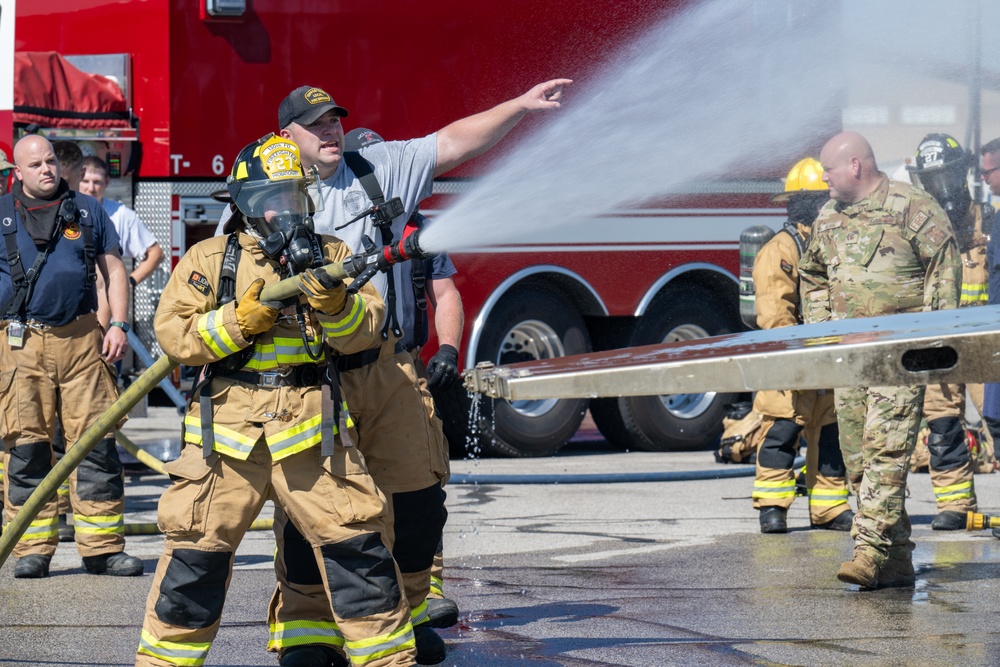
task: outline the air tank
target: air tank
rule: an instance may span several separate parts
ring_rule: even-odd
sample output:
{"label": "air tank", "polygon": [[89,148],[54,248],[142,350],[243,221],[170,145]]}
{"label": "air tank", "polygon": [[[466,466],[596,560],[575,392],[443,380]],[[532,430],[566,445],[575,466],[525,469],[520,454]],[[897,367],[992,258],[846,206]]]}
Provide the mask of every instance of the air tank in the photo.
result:
{"label": "air tank", "polygon": [[744,230],[740,236],[739,250],[740,262],[739,285],[740,316],[744,323],[751,329],[757,329],[755,303],[755,291],[752,274],[756,257],[760,249],[776,234],[771,228],[764,225],[755,225]]}

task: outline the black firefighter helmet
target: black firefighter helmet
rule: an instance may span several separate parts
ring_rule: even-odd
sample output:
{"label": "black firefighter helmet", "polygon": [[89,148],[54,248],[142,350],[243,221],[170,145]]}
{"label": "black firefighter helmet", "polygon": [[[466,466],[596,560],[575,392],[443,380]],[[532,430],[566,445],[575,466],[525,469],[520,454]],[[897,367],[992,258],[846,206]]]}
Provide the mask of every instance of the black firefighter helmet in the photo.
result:
{"label": "black firefighter helmet", "polygon": [[972,202],[968,182],[968,173],[972,163],[972,156],[950,135],[939,133],[933,133],[927,135],[920,143],[916,151],[915,164],[907,167],[913,184],[927,191],[945,211],[954,225],[961,222],[968,212]]}

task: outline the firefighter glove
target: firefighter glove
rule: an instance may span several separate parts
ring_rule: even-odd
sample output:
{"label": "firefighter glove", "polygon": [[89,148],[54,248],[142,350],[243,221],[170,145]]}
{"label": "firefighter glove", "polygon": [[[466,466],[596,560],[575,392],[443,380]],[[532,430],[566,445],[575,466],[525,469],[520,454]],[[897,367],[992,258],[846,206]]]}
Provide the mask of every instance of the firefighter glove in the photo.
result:
{"label": "firefighter glove", "polygon": [[458,377],[458,352],[456,348],[447,344],[443,344],[432,358],[428,364],[428,388],[438,390],[445,390],[450,388],[455,382]]}
{"label": "firefighter glove", "polygon": [[300,276],[300,281],[301,288],[307,298],[309,304],[316,310],[331,315],[338,313],[345,307],[347,297],[345,285],[342,280],[333,277],[321,270],[306,269]]}
{"label": "firefighter glove", "polygon": [[240,299],[236,307],[236,319],[241,331],[246,338],[265,332],[272,328],[279,314],[279,309],[272,304],[260,301],[260,295],[264,287],[264,279],[258,278],[248,288]]}

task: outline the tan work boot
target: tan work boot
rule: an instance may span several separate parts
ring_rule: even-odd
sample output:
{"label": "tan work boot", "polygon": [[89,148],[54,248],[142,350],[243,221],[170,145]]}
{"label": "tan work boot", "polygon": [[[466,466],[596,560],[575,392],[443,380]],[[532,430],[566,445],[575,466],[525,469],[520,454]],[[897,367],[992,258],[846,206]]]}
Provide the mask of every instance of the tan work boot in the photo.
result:
{"label": "tan work boot", "polygon": [[858,585],[863,588],[877,588],[879,581],[879,566],[871,556],[864,552],[855,551],[852,561],[843,563],[838,572],[837,577],[840,581]]}
{"label": "tan work boot", "polygon": [[915,571],[913,566],[912,559],[908,558],[903,559],[889,558],[879,570],[878,581],[877,587],[882,588],[905,587],[911,587],[915,585]]}

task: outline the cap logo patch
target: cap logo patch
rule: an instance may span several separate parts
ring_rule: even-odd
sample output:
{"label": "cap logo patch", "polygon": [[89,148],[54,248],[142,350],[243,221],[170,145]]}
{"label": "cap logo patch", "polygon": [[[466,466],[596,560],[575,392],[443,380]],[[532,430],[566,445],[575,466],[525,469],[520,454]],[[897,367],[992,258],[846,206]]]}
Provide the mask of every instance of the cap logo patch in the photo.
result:
{"label": "cap logo patch", "polygon": [[309,104],[314,105],[332,102],[332,98],[323,90],[316,88],[311,88],[304,93],[304,98]]}

